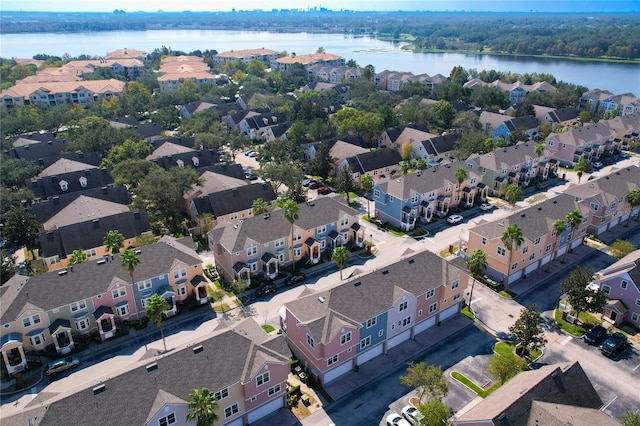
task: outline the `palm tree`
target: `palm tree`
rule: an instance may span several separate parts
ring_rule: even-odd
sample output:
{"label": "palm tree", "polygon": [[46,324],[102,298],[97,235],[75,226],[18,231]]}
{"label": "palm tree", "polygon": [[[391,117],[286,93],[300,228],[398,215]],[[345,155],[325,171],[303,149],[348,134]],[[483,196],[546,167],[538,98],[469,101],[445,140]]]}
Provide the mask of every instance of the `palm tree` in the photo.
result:
{"label": "palm tree", "polygon": [[153,294],[146,302],[145,312],[149,319],[155,323],[160,329],[165,353],[167,351],[166,346],[165,337],[163,331],[162,324],[164,312],[170,309],[168,302],[161,296],[157,294]]}
{"label": "palm tree", "polygon": [[215,411],[218,409],[219,405],[215,397],[214,393],[207,388],[203,388],[200,390],[196,389],[189,395],[190,399],[188,406],[192,411],[187,414],[186,420],[190,421],[197,418],[197,426],[212,426],[218,418],[218,416]]}
{"label": "palm tree", "polygon": [[507,277],[505,284],[505,291],[508,291],[508,287],[511,268],[511,264],[513,252],[517,250],[524,241],[522,230],[517,224],[512,224],[507,227],[504,231],[501,237],[502,242],[509,251],[509,259]]}
{"label": "palm tree", "polygon": [[589,170],[589,165],[586,159],[582,158],[575,164],[574,169],[577,173],[577,175],[579,179],[579,183],[580,183],[583,173]]}
{"label": "palm tree", "polygon": [[[544,151],[545,147],[546,146],[542,143],[538,143],[535,147],[534,150],[538,158],[538,162],[539,164],[539,160]],[[537,171],[536,175],[537,177],[540,173],[540,169],[541,168],[537,167]]]}
{"label": "palm tree", "polygon": [[131,249],[127,249],[122,253],[121,258],[120,265],[122,268],[126,267],[128,272],[131,277],[132,284],[136,283],[135,282],[133,276],[134,270],[135,272],[135,267],[139,265],[141,261],[137,254]]}
{"label": "palm tree", "polygon": [[476,249],[472,254],[469,259],[466,263],[472,277],[473,278],[471,290],[469,296],[469,300],[468,304],[470,312],[473,312],[471,305],[474,286],[476,281],[476,277],[481,275],[488,265],[486,255],[482,250]]}
{"label": "palm tree", "polygon": [[87,256],[86,254],[83,250],[79,249],[75,249],[71,254],[68,261],[69,265],[74,265],[88,261],[87,260]]}
{"label": "palm tree", "polygon": [[115,230],[111,230],[106,233],[104,238],[103,243],[107,251],[109,251],[111,255],[116,254],[114,253],[119,253],[120,249],[124,247],[124,242],[125,238],[119,231]]}
{"label": "palm tree", "polygon": [[[367,174],[361,178],[361,183],[360,183],[363,190],[364,190],[366,194],[370,194],[373,188],[373,182],[374,184],[373,178],[371,175]],[[367,209],[368,217],[371,218],[370,209],[370,196],[367,196]]]}
{"label": "palm tree", "polygon": [[505,196],[506,198],[513,208],[518,200],[519,200],[523,197],[523,193],[522,188],[518,185],[514,183],[515,184],[511,184],[506,188],[505,192]]}
{"label": "palm tree", "polygon": [[[572,237],[574,236],[578,226],[583,222],[583,216],[578,209],[573,209],[566,215],[565,220],[572,231]],[[571,249],[571,238],[568,242],[567,252]],[[566,251],[564,255],[566,258]],[[564,257],[563,260],[564,263]]]}
{"label": "palm tree", "polygon": [[336,247],[333,252],[332,257],[332,261],[334,261],[339,268],[340,272],[340,279],[343,280],[342,273],[343,268],[347,265],[348,261],[349,253],[347,249],[343,247]]}
{"label": "palm tree", "polygon": [[291,224],[291,244],[290,248],[291,252],[291,258],[292,266],[295,264],[294,259],[293,251],[294,235],[294,224],[299,218],[299,206],[294,201],[290,199],[286,199],[282,204],[282,208],[285,220]]}
{"label": "palm tree", "polygon": [[[567,226],[564,220],[560,219],[559,219],[554,222],[554,223],[552,227],[553,233],[555,234],[555,238],[553,246],[552,257],[555,252],[560,238],[562,233],[565,231]],[[549,271],[551,262],[552,259],[550,259],[547,265],[547,272]]]}
{"label": "palm tree", "polygon": [[[629,223],[632,213],[634,207],[640,206],[640,188],[637,188],[631,191],[630,191],[626,198],[630,208],[629,214],[626,225],[624,225],[628,227]],[[636,220],[640,217],[640,215],[637,215]]]}
{"label": "palm tree", "polygon": [[252,206],[252,214],[255,216],[266,213],[269,211],[269,207],[267,203],[261,198],[258,198],[253,201]]}
{"label": "palm tree", "polygon": [[460,203],[461,199],[460,198],[461,186],[463,182],[467,179],[468,175],[467,171],[463,168],[465,167],[460,166],[455,172],[455,176],[458,182],[458,202],[457,207],[458,205],[458,210],[460,210]]}

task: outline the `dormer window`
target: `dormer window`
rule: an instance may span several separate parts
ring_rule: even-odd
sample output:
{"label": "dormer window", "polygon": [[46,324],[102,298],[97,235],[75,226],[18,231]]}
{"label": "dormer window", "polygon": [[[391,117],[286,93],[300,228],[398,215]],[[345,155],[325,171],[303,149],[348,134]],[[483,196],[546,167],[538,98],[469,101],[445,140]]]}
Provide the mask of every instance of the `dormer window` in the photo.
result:
{"label": "dormer window", "polygon": [[180,159],[176,161],[177,166],[180,168],[184,168],[184,161]]}
{"label": "dormer window", "polygon": [[86,188],[88,182],[86,177],[83,176],[79,178],[79,182],[82,188]]}
{"label": "dormer window", "polygon": [[63,180],[59,182],[59,187],[60,185],[61,190],[66,192],[68,189],[68,182],[67,182]]}
{"label": "dormer window", "polygon": [[198,158],[194,156],[193,158],[192,156],[192,162],[196,168],[197,167],[199,166],[199,158]]}

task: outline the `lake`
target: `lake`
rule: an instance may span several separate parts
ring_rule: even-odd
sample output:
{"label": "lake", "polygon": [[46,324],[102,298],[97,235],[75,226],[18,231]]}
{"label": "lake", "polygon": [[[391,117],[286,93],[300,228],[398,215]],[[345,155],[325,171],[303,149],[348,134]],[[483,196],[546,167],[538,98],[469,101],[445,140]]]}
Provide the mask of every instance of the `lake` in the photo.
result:
{"label": "lake", "polygon": [[320,47],[324,47],[327,52],[339,55],[347,59],[353,59],[361,66],[372,64],[378,72],[385,69],[433,75],[438,73],[448,76],[454,66],[460,65],[466,68],[491,69],[521,73],[541,72],[553,74],[557,79],[593,88],[605,89],[617,94],[631,92],[640,97],[640,65],[599,62],[591,62],[525,57],[478,55],[449,53],[414,53],[401,50],[400,45],[371,38],[337,34],[256,32],[250,31],[178,30],[149,30],[145,31],[123,31],[103,32],[3,34],[0,40],[0,57],[9,58],[13,57],[28,58],[39,53],[61,56],[66,53],[75,56],[82,54],[103,55],[109,51],[127,47],[149,52],[164,45],[174,50],[188,51],[214,49],[220,52],[263,47],[278,51],[301,54],[313,53]]}

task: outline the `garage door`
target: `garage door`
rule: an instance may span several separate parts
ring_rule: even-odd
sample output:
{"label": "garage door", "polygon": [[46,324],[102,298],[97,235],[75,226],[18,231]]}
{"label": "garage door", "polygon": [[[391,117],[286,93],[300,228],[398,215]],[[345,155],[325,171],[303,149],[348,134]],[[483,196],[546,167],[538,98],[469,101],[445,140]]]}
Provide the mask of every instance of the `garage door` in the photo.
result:
{"label": "garage door", "polygon": [[546,264],[550,262],[551,258],[551,255],[550,255],[543,257],[543,258],[541,262],[541,266]]}
{"label": "garage door", "polygon": [[387,347],[387,349],[390,349],[409,339],[411,335],[411,330],[409,329],[394,337],[388,340]]}
{"label": "garage door", "polygon": [[599,227],[598,230],[597,234],[599,235],[606,231],[608,227],[609,226],[605,224],[605,225]]}
{"label": "garage door", "polygon": [[568,246],[564,245],[557,250],[557,255],[556,253],[555,259],[559,259],[566,251]]}
{"label": "garage door", "polygon": [[514,273],[509,276],[509,282],[510,284],[521,278],[523,272],[524,271],[520,270]]}
{"label": "garage door", "polygon": [[248,415],[248,423],[250,424],[263,417],[271,413],[280,408],[284,407],[284,398],[281,396],[275,400],[271,401],[252,411]]}
{"label": "garage door", "polygon": [[324,375],[324,384],[326,384],[351,371],[352,371],[352,361],[350,360],[330,371]]}
{"label": "garage door", "polygon": [[230,422],[225,424],[225,426],[243,426],[243,420],[242,416]]}
{"label": "garage door", "polygon": [[572,240],[571,246],[572,248],[576,248],[577,247],[583,243],[583,238],[579,238],[573,241]]}
{"label": "garage door", "polygon": [[436,324],[436,317],[434,316],[416,325],[414,329],[414,333],[417,334],[422,332],[430,328]]}
{"label": "garage door", "polygon": [[439,317],[441,322],[451,317],[456,314],[459,310],[459,303],[458,303],[446,309],[441,312]]}
{"label": "garage door", "polygon": [[614,226],[618,225],[618,224],[620,220],[619,216],[618,218],[615,219],[611,221],[609,225],[609,229],[613,228]]}
{"label": "garage door", "polygon": [[380,344],[375,347],[361,354],[357,357],[357,365],[361,365],[381,354],[383,353],[383,344]]}
{"label": "garage door", "polygon": [[525,270],[525,274],[528,274],[538,269],[539,262],[534,262],[526,267]]}

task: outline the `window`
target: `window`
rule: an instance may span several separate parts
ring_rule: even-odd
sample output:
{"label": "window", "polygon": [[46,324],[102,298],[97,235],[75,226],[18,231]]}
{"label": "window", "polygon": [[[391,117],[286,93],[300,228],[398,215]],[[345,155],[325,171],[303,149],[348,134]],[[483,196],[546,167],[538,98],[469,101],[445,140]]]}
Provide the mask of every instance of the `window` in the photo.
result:
{"label": "window", "polygon": [[427,291],[426,296],[425,298],[428,299],[434,296],[435,294],[435,289],[431,289]]}
{"label": "window", "polygon": [[182,296],[187,294],[187,287],[185,286],[181,286],[177,288],[177,291],[178,295]]}
{"label": "window", "polygon": [[319,233],[325,233],[327,229],[325,224],[321,226],[316,228],[316,232]]}
{"label": "window", "polygon": [[256,377],[256,386],[260,386],[270,381],[270,374],[268,371]]}
{"label": "window", "polygon": [[271,396],[281,391],[281,385],[279,384],[276,385],[268,389],[268,396]]}
{"label": "window", "polygon": [[36,314],[31,316],[30,316],[22,320],[23,324],[23,327],[27,328],[33,325],[38,324],[41,322],[40,315]]}
{"label": "window", "polygon": [[340,222],[340,226],[345,226],[349,223],[349,219],[348,216],[344,215],[341,219]]}
{"label": "window", "polygon": [[116,315],[120,316],[124,316],[128,314],[129,312],[128,304],[127,304],[120,306],[116,307]]}
{"label": "window", "polygon": [[219,391],[214,394],[215,398],[219,401],[229,396],[229,393],[228,388],[225,388]]}
{"label": "window", "polygon": [[452,290],[458,288],[459,286],[459,280],[456,280],[452,282]]}
{"label": "window", "polygon": [[376,190],[373,191],[375,197],[380,197],[380,191],[376,189]]}
{"label": "window", "polygon": [[284,239],[280,239],[275,241],[274,246],[277,248],[284,246]]}
{"label": "window", "polygon": [[389,195],[389,201],[392,202],[395,200],[394,196]]}
{"label": "window", "polygon": [[413,203],[417,203],[418,202],[420,197],[419,194],[414,194],[411,198],[411,202]]}
{"label": "window", "polygon": [[366,337],[360,341],[360,349],[363,349],[367,347],[371,344],[371,336],[368,336]]}
{"label": "window", "polygon": [[529,258],[530,261],[533,261],[535,258],[535,253],[532,253]]}
{"label": "window", "polygon": [[351,338],[352,336],[351,332],[349,332],[342,335],[341,336],[340,341],[341,343],[339,344],[343,345],[351,341]]}
{"label": "window", "polygon": [[410,324],[411,322],[411,317],[406,317],[408,318],[404,318],[402,322],[402,326],[404,327]]}
{"label": "window", "polygon": [[257,251],[257,246],[252,246],[248,248],[247,247],[246,252],[247,256],[251,256],[256,255]]}
{"label": "window", "polygon": [[[636,299],[635,304],[638,306],[640,306],[640,299]],[[603,288],[604,290],[604,287]]]}
{"label": "window", "polygon": [[429,313],[432,313],[436,311],[437,309],[437,302],[434,303],[429,306]]}
{"label": "window", "polygon": [[599,210],[599,204],[597,203],[592,202],[591,204],[590,202],[590,206],[593,211],[596,212]]}
{"label": "window", "polygon": [[481,245],[486,245],[487,240],[486,237],[483,237],[481,243],[483,244]]}
{"label": "window", "polygon": [[301,248],[299,247],[293,249],[293,253],[294,257],[298,257],[301,256]]}
{"label": "window", "polygon": [[309,335],[307,333],[307,342],[310,347],[313,348],[315,347],[315,342],[313,338]]}
{"label": "window", "polygon": [[44,338],[43,333],[38,334],[33,336],[30,336],[29,339],[32,346],[35,346],[40,345],[44,343]]}
{"label": "window", "polygon": [[173,412],[166,416],[159,419],[159,426],[165,426],[176,423],[176,419],[175,412]]}
{"label": "window", "polygon": [[77,321],[75,321],[75,326],[77,330],[85,330],[89,328],[89,320],[90,319],[86,318],[85,319]]}
{"label": "window", "polygon": [[545,249],[545,251],[548,251],[546,252],[550,251],[552,246],[550,245],[552,244],[548,244]]}
{"label": "window", "polygon": [[338,356],[337,354],[327,359],[327,366],[331,366],[333,364],[338,362]]}
{"label": "window", "polygon": [[296,232],[294,235],[293,241],[297,241],[301,240],[301,238],[302,236],[300,232]]}
{"label": "window", "polygon": [[[602,290],[605,294],[609,295],[611,291],[611,290],[610,286],[604,285],[602,286]],[[637,303],[639,301],[636,301],[636,305]]]}
{"label": "window", "polygon": [[112,298],[115,299],[126,296],[126,288],[124,287],[120,287],[113,290],[112,291]]}
{"label": "window", "polygon": [[366,321],[366,328],[369,328],[377,324],[377,317],[373,317]]}
{"label": "window", "polygon": [[285,258],[284,259],[284,254],[282,253],[280,254],[278,254],[277,257],[278,262],[284,262]]}
{"label": "window", "polygon": [[142,308],[146,308],[146,305],[147,301],[151,298],[145,298],[141,299],[141,304]]}
{"label": "window", "polygon": [[238,219],[238,214],[236,211],[235,213],[231,213],[229,216],[230,221],[231,220],[235,220]]}
{"label": "window", "polygon": [[237,402],[229,407],[225,408],[225,418],[231,417],[239,412],[239,407]]}
{"label": "window", "polygon": [[384,333],[384,332],[383,330],[379,330],[378,335],[378,337],[382,337]]}
{"label": "window", "polygon": [[497,249],[497,253],[503,256],[506,254],[506,251],[504,247],[498,247]]}
{"label": "window", "polygon": [[454,302],[455,301],[459,299],[460,299],[461,295],[460,297],[460,293],[456,293],[453,297]]}
{"label": "window", "polygon": [[88,258],[96,257],[97,253],[95,249],[89,249],[84,251]]}
{"label": "window", "polygon": [[321,249],[325,249],[326,247],[326,239],[325,241],[324,239],[320,241],[320,243]]}
{"label": "window", "polygon": [[251,402],[255,402],[257,400],[257,396],[252,396],[250,400]]}
{"label": "window", "polygon": [[524,246],[523,249],[523,254],[524,254],[528,253],[529,249],[529,246]]}
{"label": "window", "polygon": [[152,286],[151,280],[150,279],[139,282],[138,285],[137,283],[139,291],[143,291],[151,288]]}
{"label": "window", "polygon": [[539,244],[541,239],[539,238],[541,237],[539,237],[535,239],[534,244],[537,245]]}
{"label": "window", "polygon": [[518,265],[518,262],[517,262],[513,264],[512,263],[511,270],[516,270]]}
{"label": "window", "polygon": [[82,309],[85,309],[86,307],[86,302],[84,301],[78,301],[80,302],[75,302],[71,304],[70,303],[70,308],[71,312],[76,312]]}
{"label": "window", "polygon": [[399,311],[401,312],[406,309],[407,309],[408,305],[408,303],[409,302],[406,301],[402,302],[399,306]]}
{"label": "window", "polygon": [[187,269],[180,269],[173,272],[173,277],[174,279],[178,279],[186,276],[187,275],[186,270]]}
{"label": "window", "polygon": [[632,321],[634,322],[638,322],[639,316],[637,313],[633,313],[631,317]]}
{"label": "window", "polygon": [[620,285],[621,289],[626,289],[628,285],[628,282],[626,280],[622,280]]}

